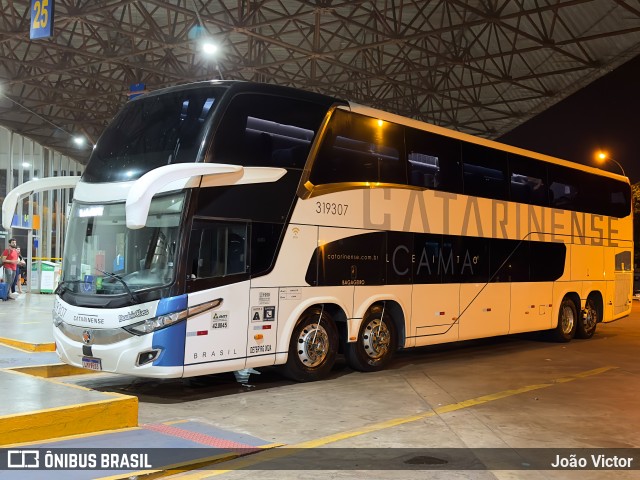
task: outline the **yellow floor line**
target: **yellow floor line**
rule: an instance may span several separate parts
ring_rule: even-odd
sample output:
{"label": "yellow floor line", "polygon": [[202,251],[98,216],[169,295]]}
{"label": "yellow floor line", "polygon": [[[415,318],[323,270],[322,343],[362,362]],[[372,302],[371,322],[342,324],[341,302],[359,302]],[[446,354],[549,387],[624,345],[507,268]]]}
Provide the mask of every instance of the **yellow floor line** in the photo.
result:
{"label": "yellow floor line", "polygon": [[55,343],[31,343],[3,337],[0,337],[0,344],[3,344],[7,346],[12,346],[27,352],[55,352]]}
{"label": "yellow floor line", "polygon": [[97,374],[101,373],[93,370],[76,367],[67,364],[61,363],[59,364],[55,364],[35,365],[19,367],[13,367],[5,370],[11,370],[42,378],[50,378],[88,374]]}
{"label": "yellow floor line", "polygon": [[288,446],[283,450],[275,449],[233,461],[232,469],[219,470],[215,469],[209,470],[204,470],[181,476],[179,480],[197,480],[207,477],[219,475],[291,455],[298,449],[317,448],[328,444],[397,426],[439,415],[484,404],[528,392],[551,387],[557,385],[600,374],[619,367],[606,366],[596,369],[582,372],[572,375],[552,380],[550,382],[526,386],[516,389],[507,390],[440,407],[434,410],[406,417],[397,418],[374,424],[355,430],[338,433]]}

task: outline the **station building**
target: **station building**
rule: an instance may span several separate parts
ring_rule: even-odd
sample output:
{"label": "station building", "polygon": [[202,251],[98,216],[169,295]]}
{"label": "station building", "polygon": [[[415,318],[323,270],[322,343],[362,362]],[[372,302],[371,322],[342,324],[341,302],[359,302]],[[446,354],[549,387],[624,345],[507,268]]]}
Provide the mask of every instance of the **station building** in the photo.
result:
{"label": "station building", "polygon": [[[27,272],[31,271],[32,263],[40,260],[58,262],[62,259],[66,226],[66,217],[73,195],[73,189],[58,189],[52,191],[36,193],[25,197],[19,202],[9,231],[0,228],[0,245],[3,249],[7,246],[9,238],[15,238],[23,256],[27,261]],[[80,176],[84,169],[84,165],[56,151],[45,147],[30,139],[4,128],[0,127],[0,202],[3,201],[9,191],[17,186],[36,179],[54,176]]]}

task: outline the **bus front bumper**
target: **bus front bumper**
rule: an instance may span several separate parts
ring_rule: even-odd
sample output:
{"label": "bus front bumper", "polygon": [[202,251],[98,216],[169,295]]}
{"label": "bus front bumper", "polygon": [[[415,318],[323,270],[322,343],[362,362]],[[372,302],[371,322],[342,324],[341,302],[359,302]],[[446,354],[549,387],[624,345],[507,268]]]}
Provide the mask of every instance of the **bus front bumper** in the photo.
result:
{"label": "bus front bumper", "polygon": [[97,344],[89,345],[68,337],[59,327],[53,326],[57,354],[63,362],[76,367],[114,373],[156,378],[178,378],[183,376],[183,365],[170,366],[164,365],[155,365],[153,360],[159,358],[163,349],[153,348],[153,334],[129,337],[115,343],[103,345]]}

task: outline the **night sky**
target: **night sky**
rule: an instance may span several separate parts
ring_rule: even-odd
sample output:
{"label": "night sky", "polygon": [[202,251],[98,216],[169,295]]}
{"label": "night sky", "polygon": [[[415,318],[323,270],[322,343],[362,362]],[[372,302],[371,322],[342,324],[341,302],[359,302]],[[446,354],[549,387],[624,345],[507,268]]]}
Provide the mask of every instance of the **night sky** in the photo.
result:
{"label": "night sky", "polygon": [[501,142],[561,158],[600,167],[620,174],[620,168],[612,162],[598,165],[594,159],[594,152],[600,149],[608,151],[611,157],[621,164],[632,183],[640,182],[640,55],[594,82],[498,139]]}

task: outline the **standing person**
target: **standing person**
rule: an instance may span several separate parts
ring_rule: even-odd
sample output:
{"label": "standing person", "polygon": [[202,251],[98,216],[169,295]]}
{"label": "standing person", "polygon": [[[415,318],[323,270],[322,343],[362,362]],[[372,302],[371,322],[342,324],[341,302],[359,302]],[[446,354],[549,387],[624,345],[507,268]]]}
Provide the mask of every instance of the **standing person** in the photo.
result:
{"label": "standing person", "polygon": [[21,255],[21,251],[20,247],[15,247],[18,255],[18,261],[13,283],[11,287],[11,292],[15,293],[17,289],[17,294],[22,294],[22,274],[26,264],[25,263],[24,259]]}
{"label": "standing person", "polygon": [[[9,241],[9,248],[5,249],[0,259],[1,262],[2,260],[4,281],[7,285],[9,289],[12,286],[15,278],[17,265],[19,261],[18,257],[18,253],[16,249],[17,243],[16,238],[11,238]],[[10,292],[7,298],[14,299],[16,298]]]}

